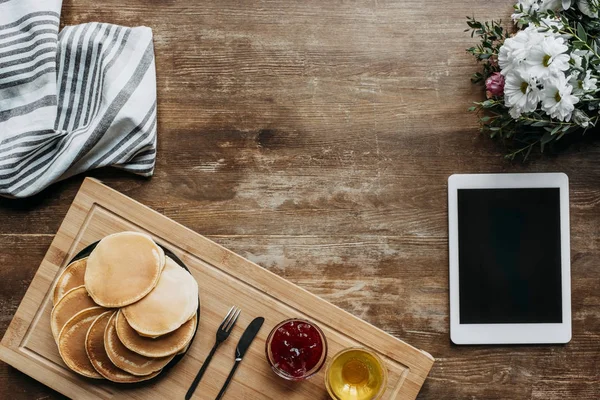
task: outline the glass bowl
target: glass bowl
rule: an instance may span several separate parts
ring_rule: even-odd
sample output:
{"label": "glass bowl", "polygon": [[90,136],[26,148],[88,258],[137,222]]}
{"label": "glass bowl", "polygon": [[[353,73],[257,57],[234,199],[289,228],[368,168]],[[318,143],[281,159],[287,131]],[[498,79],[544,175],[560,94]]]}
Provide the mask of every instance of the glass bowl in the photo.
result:
{"label": "glass bowl", "polygon": [[337,400],[374,400],[381,399],[387,387],[387,370],[382,360],[377,354],[370,350],[363,348],[354,347],[345,349],[334,355],[327,365],[325,373],[325,384],[328,392],[332,399]]}
{"label": "glass bowl", "polygon": [[267,360],[273,371],[282,378],[292,381],[300,381],[308,379],[319,371],[324,364],[327,357],[327,341],[321,329],[314,323],[304,319],[293,318],[281,322],[274,327],[267,339],[265,348]]}

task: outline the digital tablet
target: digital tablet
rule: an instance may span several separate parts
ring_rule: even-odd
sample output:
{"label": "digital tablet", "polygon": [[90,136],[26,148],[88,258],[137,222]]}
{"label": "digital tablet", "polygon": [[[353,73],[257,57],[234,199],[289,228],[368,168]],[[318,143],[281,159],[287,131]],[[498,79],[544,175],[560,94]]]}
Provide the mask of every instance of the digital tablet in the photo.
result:
{"label": "digital tablet", "polygon": [[571,339],[570,243],[568,177],[562,173],[540,173],[536,174],[496,174],[452,175],[448,181],[450,313],[450,338],[456,344],[501,344],[566,343]]}

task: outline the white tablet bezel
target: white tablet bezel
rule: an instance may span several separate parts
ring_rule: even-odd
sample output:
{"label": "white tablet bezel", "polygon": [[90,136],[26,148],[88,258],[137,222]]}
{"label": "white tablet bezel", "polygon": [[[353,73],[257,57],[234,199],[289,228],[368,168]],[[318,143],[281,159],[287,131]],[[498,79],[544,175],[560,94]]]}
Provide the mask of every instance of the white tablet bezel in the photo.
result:
{"label": "white tablet bezel", "polygon": [[[566,343],[571,340],[571,297],[569,207],[568,178],[565,173],[528,173],[526,174],[456,174],[449,177],[448,184],[449,246],[450,318],[450,339],[456,344],[521,344]],[[458,189],[483,189],[486,188],[560,188],[561,260],[562,304],[563,323],[488,324],[460,324],[459,308],[459,291],[458,216],[457,193]]]}

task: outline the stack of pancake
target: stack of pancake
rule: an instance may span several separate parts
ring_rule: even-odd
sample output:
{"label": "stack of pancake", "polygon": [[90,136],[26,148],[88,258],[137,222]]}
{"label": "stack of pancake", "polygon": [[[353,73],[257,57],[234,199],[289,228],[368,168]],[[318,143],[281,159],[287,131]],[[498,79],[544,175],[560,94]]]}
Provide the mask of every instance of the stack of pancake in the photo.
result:
{"label": "stack of pancake", "polygon": [[51,328],[62,359],[69,368],[83,376],[123,383],[132,383],[154,378],[179,353],[184,351],[194,335],[197,326],[198,286],[192,275],[166,255],[162,249],[149,236],[134,232],[123,232],[103,238],[88,257],[71,263],[58,278],[54,291]]}

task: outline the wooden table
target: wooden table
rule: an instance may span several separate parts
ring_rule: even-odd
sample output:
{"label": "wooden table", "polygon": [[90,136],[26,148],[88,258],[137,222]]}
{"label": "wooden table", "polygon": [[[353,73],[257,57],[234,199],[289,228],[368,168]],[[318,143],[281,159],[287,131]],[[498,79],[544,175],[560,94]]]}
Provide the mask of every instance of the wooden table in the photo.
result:
{"label": "wooden table", "polygon": [[[377,326],[434,355],[437,360],[419,399],[590,399],[600,397],[600,145],[573,146],[559,157],[537,158],[525,165],[504,161],[497,146],[478,134],[475,118],[465,111],[470,102],[482,98],[482,88],[470,86],[469,77],[477,66],[463,50],[474,42],[464,31],[466,15],[509,19],[512,1],[467,0],[405,1],[300,1],[148,0],[118,1],[64,0],[62,24],[74,24],[97,20],[126,25],[148,25],[154,30],[158,81],[159,152],[155,177],[147,181],[112,169],[90,173],[111,186]],[[573,342],[565,346],[457,347],[449,342],[448,267],[446,181],[453,172],[565,171],[571,179],[571,202]],[[75,176],[28,200],[0,200],[0,334],[4,333],[83,178]],[[61,396],[4,364],[0,364],[0,399],[53,399]]]}

